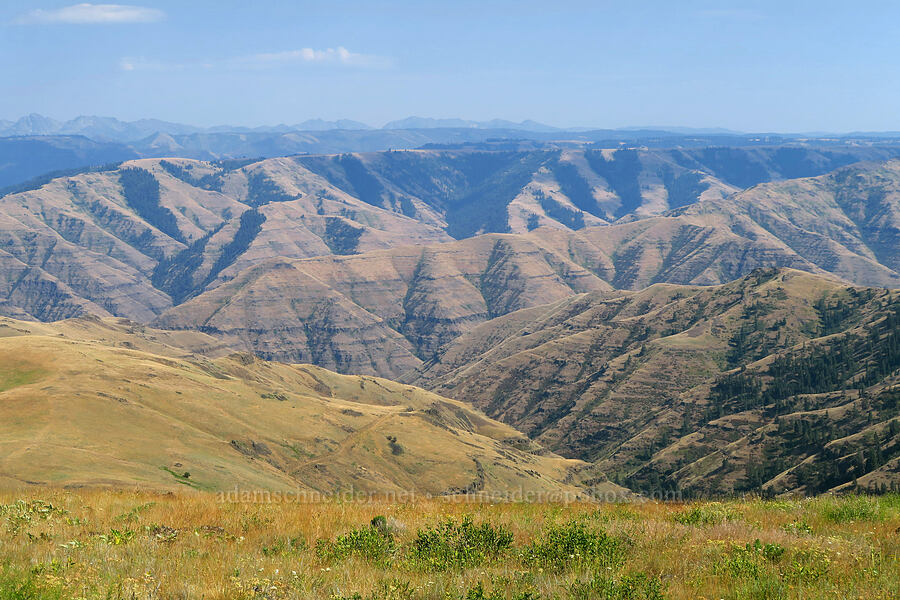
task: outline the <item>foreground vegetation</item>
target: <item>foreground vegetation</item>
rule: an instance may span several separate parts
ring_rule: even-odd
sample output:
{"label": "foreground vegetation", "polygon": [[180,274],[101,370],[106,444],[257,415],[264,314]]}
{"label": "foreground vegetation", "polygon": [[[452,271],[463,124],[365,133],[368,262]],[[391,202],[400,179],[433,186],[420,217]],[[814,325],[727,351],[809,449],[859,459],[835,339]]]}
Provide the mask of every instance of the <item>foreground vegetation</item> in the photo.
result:
{"label": "foreground vegetation", "polygon": [[828,598],[891,598],[900,587],[900,495],[824,497],[807,500],[750,500],[712,503],[544,504],[489,504],[430,499],[406,503],[333,501],[314,504],[239,504],[220,502],[216,494],[162,494],[100,491],[0,494],[0,600],[64,598],[315,598],[381,600],[457,598],[467,600],[491,599]]}

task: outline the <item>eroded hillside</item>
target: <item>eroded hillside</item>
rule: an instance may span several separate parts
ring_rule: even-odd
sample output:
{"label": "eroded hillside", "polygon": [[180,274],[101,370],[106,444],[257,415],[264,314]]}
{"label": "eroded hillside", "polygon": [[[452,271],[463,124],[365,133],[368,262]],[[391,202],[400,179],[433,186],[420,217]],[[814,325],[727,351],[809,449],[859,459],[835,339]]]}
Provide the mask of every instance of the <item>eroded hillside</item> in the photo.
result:
{"label": "eroded hillside", "polygon": [[797,147],[684,150],[536,150],[520,151],[438,150],[295,157],[210,163],[180,159],[130,161],[110,170],[98,169],[52,180],[0,198],[0,310],[11,317],[50,320],[86,314],[123,316],[145,322],[267,260],[355,254],[414,245],[432,245],[491,232],[523,234],[616,287],[635,289],[657,281],[708,283],[725,282],[758,266],[785,266],[830,273],[866,285],[896,285],[900,278],[893,249],[897,240],[897,163],[852,167],[824,177],[766,184],[735,195],[741,187],[797,174],[815,174],[860,158],[881,156],[886,150],[819,150]]}
{"label": "eroded hillside", "polygon": [[635,489],[717,493],[746,490],[819,492],[856,481],[865,487],[895,481],[900,457],[900,379],[900,298],[896,292],[845,286],[838,282],[790,270],[760,270],[736,282],[714,287],[653,286],[642,291],[587,294],[517,312],[488,322],[463,335],[411,380],[448,396],[464,398],[558,452],[590,460]]}
{"label": "eroded hillside", "polygon": [[236,337],[254,351],[278,360],[311,361],[340,371],[396,377],[439,354],[447,343],[484,321],[518,310],[566,298],[574,293],[618,289],[639,290],[656,283],[710,285],[726,283],[764,266],[789,267],[867,285],[900,286],[900,274],[895,270],[900,228],[900,160],[887,163],[848,167],[826,176],[760,185],[722,200],[703,200],[684,209],[662,215],[573,231],[547,227],[525,234],[490,234],[452,243],[378,251],[351,256],[269,261],[247,270],[226,283],[166,312],[156,323],[166,327],[185,328],[199,327]]}

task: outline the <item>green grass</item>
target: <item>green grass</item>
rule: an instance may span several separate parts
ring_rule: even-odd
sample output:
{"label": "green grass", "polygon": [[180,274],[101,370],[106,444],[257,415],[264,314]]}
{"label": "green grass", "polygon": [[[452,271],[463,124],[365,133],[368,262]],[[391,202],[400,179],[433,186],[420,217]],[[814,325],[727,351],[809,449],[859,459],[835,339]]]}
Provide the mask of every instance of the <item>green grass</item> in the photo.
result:
{"label": "green grass", "polygon": [[20,575],[5,569],[0,572],[0,600],[62,600],[66,597],[60,587],[44,585],[37,576],[29,575]]}
{"label": "green grass", "polygon": [[863,496],[855,496],[841,499],[824,498],[820,501],[824,504],[822,511],[823,516],[828,522],[837,523],[868,522],[881,520],[883,515],[880,504],[876,499]]}
{"label": "green grass", "polygon": [[675,521],[684,525],[699,526],[713,525],[723,523],[730,520],[734,520],[737,516],[733,509],[727,505],[716,502],[706,504],[702,504],[691,507],[673,517]]}
{"label": "green grass", "polygon": [[33,369],[0,368],[0,393],[7,391],[14,388],[34,383],[40,380],[45,373],[44,370],[35,368]]}

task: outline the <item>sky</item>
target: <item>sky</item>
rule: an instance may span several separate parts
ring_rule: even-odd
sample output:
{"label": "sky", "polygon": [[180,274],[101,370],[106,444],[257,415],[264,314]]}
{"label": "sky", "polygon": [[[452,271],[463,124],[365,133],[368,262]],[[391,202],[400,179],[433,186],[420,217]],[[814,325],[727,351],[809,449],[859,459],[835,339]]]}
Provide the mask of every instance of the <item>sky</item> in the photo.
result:
{"label": "sky", "polygon": [[749,132],[875,131],[900,130],[900,3],[892,1],[719,1],[417,0],[138,0],[132,4],[79,4],[71,1],[1,0],[0,9],[0,119],[13,120],[32,111],[63,120],[87,113],[124,119],[155,118],[204,126],[296,124],[311,118],[360,120],[375,126],[411,115],[476,119],[535,120],[557,126],[610,128],[644,126],[720,127]]}

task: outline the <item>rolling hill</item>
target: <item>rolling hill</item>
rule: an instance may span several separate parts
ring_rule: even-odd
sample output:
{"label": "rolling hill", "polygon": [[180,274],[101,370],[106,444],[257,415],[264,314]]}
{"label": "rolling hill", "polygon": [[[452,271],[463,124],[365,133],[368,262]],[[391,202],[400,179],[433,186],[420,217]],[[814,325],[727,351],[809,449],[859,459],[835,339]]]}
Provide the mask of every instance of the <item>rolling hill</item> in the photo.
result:
{"label": "rolling hill", "polygon": [[[79,319],[47,324],[18,321],[0,318],[0,421],[0,486],[9,487],[36,485],[60,487],[103,486],[209,490],[242,489],[332,493],[343,491],[383,494],[400,491],[436,494],[522,491],[583,493],[584,464],[545,452],[510,427],[491,420],[465,404],[406,385],[376,378],[339,375],[315,366],[268,363],[246,354],[235,354],[220,341],[200,333],[156,331],[125,320]],[[600,482],[599,489],[620,490],[617,486]]]}

